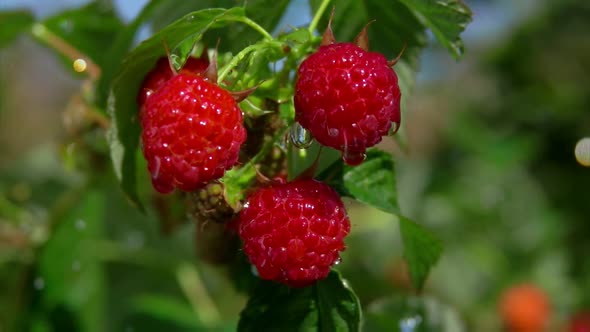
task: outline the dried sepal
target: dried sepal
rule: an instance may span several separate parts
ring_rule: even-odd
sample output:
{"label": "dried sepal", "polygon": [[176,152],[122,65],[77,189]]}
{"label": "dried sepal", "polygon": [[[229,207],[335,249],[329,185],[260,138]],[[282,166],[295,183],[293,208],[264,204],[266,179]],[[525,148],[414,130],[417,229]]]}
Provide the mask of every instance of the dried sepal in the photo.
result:
{"label": "dried sepal", "polygon": [[372,20],[366,24],[360,32],[355,38],[354,40],[354,44],[366,51],[370,50],[369,49],[369,43],[368,28],[371,24],[375,22],[375,20]]}
{"label": "dried sepal", "polygon": [[399,53],[396,58],[392,59],[393,60],[388,61],[388,65],[391,67],[392,67],[396,64],[397,64],[406,49],[407,45],[407,44],[404,43],[404,44],[401,51]]}
{"label": "dried sepal", "polygon": [[322,36],[322,40],[320,44],[322,46],[324,46],[332,44],[336,42],[336,41],[332,28],[332,22],[335,11],[335,7],[333,7],[330,16],[328,23],[328,25],[325,31]]}

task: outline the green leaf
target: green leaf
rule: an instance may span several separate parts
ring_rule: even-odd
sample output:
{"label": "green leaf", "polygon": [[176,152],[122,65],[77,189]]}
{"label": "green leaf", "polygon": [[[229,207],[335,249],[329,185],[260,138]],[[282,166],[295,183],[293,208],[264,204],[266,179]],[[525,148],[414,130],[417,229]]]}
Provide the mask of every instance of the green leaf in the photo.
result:
{"label": "green leaf", "polygon": [[460,35],[472,19],[472,14],[469,8],[460,0],[400,0],[429,28],[430,28],[438,40],[444,47],[448,49],[455,58],[459,58],[464,53],[464,47]]}
{"label": "green leaf", "polygon": [[38,263],[39,269],[39,274],[34,281],[37,288],[43,288],[43,305],[46,312],[64,311],[70,324],[78,320],[81,325],[80,330],[89,331],[99,331],[104,330],[103,322],[105,285],[105,276],[101,263],[97,260],[94,247],[88,244],[94,240],[101,237],[104,225],[105,197],[102,192],[94,191],[87,191],[69,198],[74,201],[76,207],[67,213],[64,217],[59,219],[56,227],[49,240],[41,250]]}
{"label": "green leaf", "polygon": [[[336,8],[332,26],[337,40],[351,42],[364,26],[372,20],[376,20],[368,29],[371,50],[381,52],[389,58],[395,58],[405,45],[406,49],[402,57],[403,61],[415,66],[421,48],[426,45],[427,40],[424,26],[408,8],[398,0],[385,1],[379,0],[335,0],[330,3]],[[323,33],[330,15],[325,14],[321,21],[320,29]],[[314,13],[319,6],[322,0],[309,0]]]}
{"label": "green leaf", "polygon": [[138,313],[145,314],[158,319],[173,322],[185,326],[195,328],[202,328],[202,324],[200,322],[196,313],[192,309],[189,303],[183,302],[174,297],[161,295],[142,295],[133,299],[132,304],[133,309]]}
{"label": "green leaf", "polygon": [[[344,41],[351,41],[366,23],[372,20],[377,21],[369,27],[370,48],[382,53],[391,58],[395,57],[405,44],[407,48],[402,57],[402,61],[407,63],[414,67],[417,63],[417,58],[422,47],[426,45],[426,28],[430,28],[439,41],[444,46],[457,58],[463,53],[463,44],[460,38],[460,34],[471,20],[471,13],[468,7],[459,0],[393,0],[389,1],[375,0],[358,1],[354,0],[334,0],[332,3],[336,9],[333,25],[337,40]],[[321,0],[309,0],[314,11],[319,7]],[[328,18],[326,14],[322,21],[325,27]]]}
{"label": "green leaf", "polygon": [[286,286],[269,282],[261,283],[249,300],[241,315],[237,331],[321,331],[325,332],[334,331],[358,331],[361,318],[360,304],[357,297],[341,278],[338,272],[332,271],[327,278],[311,286],[303,288],[290,288]]}
{"label": "green leaf", "polygon": [[141,207],[136,188],[136,156],[138,151],[140,128],[138,120],[138,107],[136,103],[136,97],[142,81],[146,74],[153,66],[158,58],[165,55],[163,40],[172,49],[190,40],[194,43],[198,42],[208,29],[220,27],[228,23],[242,20],[245,16],[243,8],[233,8],[231,9],[208,9],[191,13],[173,23],[143,42],[126,56],[117,75],[113,81],[112,88],[107,107],[112,123],[107,135],[111,151],[111,157],[116,175],[121,182],[123,190],[131,201]]}
{"label": "green leaf", "polygon": [[[123,28],[123,24],[117,16],[113,8],[96,2],[93,2],[85,6],[75,9],[64,11],[45,20],[41,26],[45,29],[34,29],[33,34],[42,42],[47,44],[51,47],[53,43],[48,41],[52,36],[56,36],[66,42],[71,46],[94,61],[98,65],[102,67],[106,58],[106,54],[105,50],[109,48],[118,32]],[[64,64],[69,68],[71,67],[71,59],[63,57]]]}
{"label": "green leaf", "polygon": [[403,254],[409,267],[409,270],[414,286],[417,290],[421,290],[431,268],[436,264],[442,253],[442,245],[439,239],[438,239],[428,231],[420,225],[405,217],[399,215],[400,229],[404,250]]}
{"label": "green leaf", "polygon": [[16,11],[2,12],[0,14],[0,25],[2,25],[2,29],[0,29],[0,48],[4,47],[13,41],[19,34],[27,29],[31,26],[34,21],[34,17],[29,11],[21,10]]}
{"label": "green leaf", "polygon": [[98,81],[96,91],[96,104],[100,107],[105,107],[110,85],[121,64],[121,60],[129,50],[133,42],[138,29],[162,7],[168,1],[160,0],[152,0],[144,7],[136,18],[127,26],[119,31],[117,35],[105,56],[104,62],[102,67],[101,75]]}
{"label": "green leaf", "polygon": [[397,195],[395,173],[393,158],[389,153],[377,150],[370,150],[367,154],[367,159],[361,164],[355,167],[345,166],[343,178],[345,187],[354,198],[360,201],[390,213],[398,215],[400,211],[397,199]]}
{"label": "green leaf", "polygon": [[[275,30],[289,3],[289,0],[201,0],[199,1],[169,1],[159,9],[157,15],[154,16],[152,26],[155,31],[160,29],[188,12],[215,7],[221,7],[228,8],[236,6],[241,6],[245,11],[245,15],[250,18],[269,32]],[[258,41],[260,37],[258,33],[241,25],[224,28],[212,35],[204,35],[204,41],[209,45],[217,45],[218,38],[220,42],[219,49],[222,52],[229,51],[236,52]]]}

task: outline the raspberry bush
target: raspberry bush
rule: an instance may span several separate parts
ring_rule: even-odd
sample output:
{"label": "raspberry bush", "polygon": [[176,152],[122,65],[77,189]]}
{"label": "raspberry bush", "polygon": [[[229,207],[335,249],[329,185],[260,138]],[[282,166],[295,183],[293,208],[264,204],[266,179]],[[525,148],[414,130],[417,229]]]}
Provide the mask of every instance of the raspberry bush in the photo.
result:
{"label": "raspberry bush", "polygon": [[[391,214],[392,227],[399,226],[410,289],[420,291],[443,249],[436,235],[403,214],[399,206],[393,155],[383,150],[382,141],[404,147],[404,98],[410,95],[419,52],[425,45],[427,29],[457,59],[464,53],[460,34],[472,16],[461,1],[366,1],[334,0],[310,1],[311,22],[296,28],[278,23],[291,1],[151,1],[128,23],[121,22],[108,3],[101,0],[38,22],[26,11],[2,14],[8,28],[1,39],[6,43],[24,30],[52,49],[84,80],[80,93],[82,117],[70,118],[72,147],[84,147],[68,155],[68,162],[89,178],[82,190],[85,194],[66,218],[75,223],[76,208],[133,205],[145,217],[158,215],[165,235],[181,238],[194,231],[196,257],[176,257],[168,262],[164,259],[165,245],[148,250],[137,264],[152,262],[175,267],[172,279],[186,294],[197,316],[186,315],[186,305],[147,296],[137,300],[137,310],[176,319],[198,329],[226,328],[217,310],[197,309],[211,305],[198,273],[205,263],[220,268],[218,279],[249,296],[236,327],[241,331],[289,330],[356,331],[363,326],[360,301],[338,265],[349,246],[347,236],[366,221],[349,217],[347,210],[356,201]],[[39,306],[69,312],[77,299],[43,296]],[[40,263],[35,285],[39,290],[60,277],[44,263]],[[128,201],[101,194],[113,173]],[[97,241],[105,260],[125,256],[107,242]],[[126,217],[97,209],[90,220],[104,214],[115,219]],[[149,27],[150,36],[138,42],[140,27]],[[88,317],[82,330],[101,330]],[[53,243],[43,254],[66,250]],[[183,224],[187,218],[194,222],[193,231]],[[48,318],[43,324],[57,324]],[[18,322],[26,329],[28,322]]]}

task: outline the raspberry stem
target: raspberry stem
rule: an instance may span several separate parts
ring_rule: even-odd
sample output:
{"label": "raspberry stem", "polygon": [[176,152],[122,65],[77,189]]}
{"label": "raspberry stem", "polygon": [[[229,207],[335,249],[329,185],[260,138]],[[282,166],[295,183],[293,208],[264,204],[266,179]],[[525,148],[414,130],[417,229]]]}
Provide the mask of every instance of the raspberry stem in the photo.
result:
{"label": "raspberry stem", "polygon": [[323,0],[313,18],[309,26],[309,31],[313,36],[313,34],[316,29],[317,25],[318,25],[320,20],[328,6],[330,2],[330,0]]}
{"label": "raspberry stem", "polygon": [[247,54],[255,51],[261,49],[268,47],[270,45],[282,48],[282,44],[272,42],[274,43],[259,43],[251,45],[245,48],[238,53],[232,58],[228,64],[223,67],[219,74],[217,81],[218,85],[222,83],[229,74],[239,63],[241,61],[245,58]]}
{"label": "raspberry stem", "polygon": [[74,62],[80,59],[84,61],[86,71],[91,79],[96,82],[100,76],[101,72],[100,67],[93,62],[90,58],[68,43],[61,38],[50,31],[43,25],[39,23],[37,23],[32,26],[31,32],[33,36],[46,43],[52,48],[56,50]]}
{"label": "raspberry stem", "polygon": [[272,35],[268,32],[262,27],[258,24],[247,17],[242,17],[239,21],[249,26],[260,33],[260,34],[264,36],[264,39],[271,40],[273,39]]}

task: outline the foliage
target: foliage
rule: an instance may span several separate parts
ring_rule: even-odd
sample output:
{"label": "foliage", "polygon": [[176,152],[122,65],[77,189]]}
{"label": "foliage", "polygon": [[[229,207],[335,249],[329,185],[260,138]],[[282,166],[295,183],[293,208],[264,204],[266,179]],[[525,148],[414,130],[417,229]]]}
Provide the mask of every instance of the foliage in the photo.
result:
{"label": "foliage", "polygon": [[[185,198],[177,195],[164,198],[154,193],[147,179],[145,161],[140,156],[137,92],[144,77],[160,56],[167,55],[177,70],[195,50],[214,46],[218,42],[219,85],[234,91],[260,85],[242,105],[248,122],[270,112],[278,116],[283,126],[260,146],[247,162],[227,173],[221,181],[233,206],[238,206],[255,179],[257,167],[282,141],[295,119],[292,101],[294,73],[299,63],[318,46],[321,38],[315,28],[327,26],[329,6],[335,5],[333,28],[339,41],[351,41],[364,25],[375,19],[369,29],[372,49],[393,58],[406,47],[396,67],[405,99],[410,94],[419,54],[426,44],[428,28],[454,58],[464,53],[460,35],[471,18],[470,10],[461,1],[394,1],[310,0],[313,19],[309,26],[293,28],[278,25],[291,1],[204,1],[196,2],[151,0],[133,21],[124,24],[108,1],[96,1],[80,8],[68,10],[42,20],[23,10],[1,13],[2,30],[0,44],[3,48],[24,32],[56,52],[68,69],[76,59],[83,59],[88,67],[72,74],[84,79],[77,108],[83,115],[68,137],[62,160],[71,169],[62,169],[58,160],[50,161],[61,172],[59,178],[41,177],[33,187],[26,187],[28,204],[20,204],[18,194],[0,195],[0,218],[7,221],[6,231],[21,237],[24,251],[17,250],[1,255],[8,265],[21,265],[21,276],[7,275],[10,280],[22,279],[28,286],[14,291],[21,300],[9,315],[1,317],[10,328],[26,330],[119,330],[128,325],[141,330],[186,330],[213,329],[264,330],[355,331],[361,329],[361,302],[346,279],[347,274],[332,271],[326,279],[304,289],[292,289],[259,280],[239,257],[225,264],[232,278],[188,254],[187,248],[170,245],[177,240],[185,245],[191,242],[190,225],[184,224],[186,218],[175,210]],[[327,148],[319,159],[318,178],[325,180],[345,196],[388,213],[391,229],[397,221],[414,290],[420,291],[442,252],[441,241],[423,226],[402,215],[398,200],[395,159],[391,154],[374,148],[368,152],[366,161],[358,167],[346,166]],[[303,171],[319,151],[318,146],[303,151],[288,144],[290,177]],[[226,299],[239,297],[229,283],[234,282],[237,289],[249,291],[249,299],[237,321],[241,303]],[[134,44],[140,27],[151,27],[151,37]],[[34,160],[10,170],[19,179],[19,169],[31,169]],[[35,204],[49,208],[47,215],[33,215]],[[140,271],[115,280],[121,273],[133,268]],[[8,177],[3,188],[19,185]],[[158,226],[170,235],[164,239],[157,231]],[[124,197],[115,187],[120,183]],[[269,100],[279,105],[272,110]],[[36,231],[23,232],[27,227]]]}

